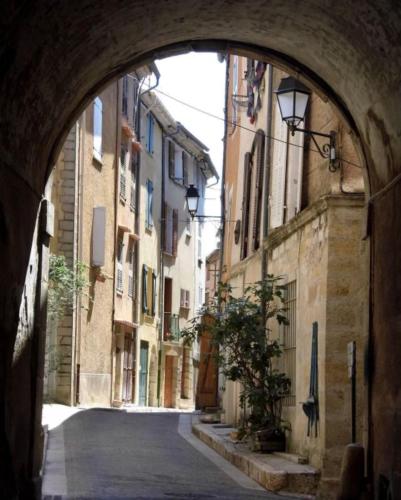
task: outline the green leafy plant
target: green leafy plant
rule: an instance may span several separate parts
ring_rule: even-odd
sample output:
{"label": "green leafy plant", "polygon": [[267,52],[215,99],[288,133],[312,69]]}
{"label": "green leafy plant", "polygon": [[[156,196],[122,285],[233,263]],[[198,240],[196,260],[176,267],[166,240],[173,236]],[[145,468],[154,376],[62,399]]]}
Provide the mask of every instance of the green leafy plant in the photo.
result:
{"label": "green leafy plant", "polygon": [[78,261],[73,268],[68,267],[64,255],[51,255],[49,263],[49,278],[48,301],[48,313],[51,319],[61,319],[68,309],[73,307],[74,300],[82,295],[88,286],[88,282],[86,278],[86,266],[82,262]]}
{"label": "green leafy plant", "polygon": [[234,297],[232,288],[228,285],[219,285],[220,305],[209,305],[202,309],[201,314],[209,316],[212,320],[205,322],[199,317],[193,318],[181,334],[186,344],[190,344],[207,331],[211,337],[212,344],[216,347],[218,365],[227,379],[240,382],[241,386],[240,403],[245,415],[244,431],[247,433],[267,429],[281,429],[285,427],[281,418],[283,398],[290,393],[290,379],[276,368],[282,352],[279,341],[271,338],[271,331],[268,325],[273,321],[283,324],[288,324],[283,301],[284,287],[279,284],[280,278],[269,275],[264,281],[260,281],[246,288],[242,297]]}

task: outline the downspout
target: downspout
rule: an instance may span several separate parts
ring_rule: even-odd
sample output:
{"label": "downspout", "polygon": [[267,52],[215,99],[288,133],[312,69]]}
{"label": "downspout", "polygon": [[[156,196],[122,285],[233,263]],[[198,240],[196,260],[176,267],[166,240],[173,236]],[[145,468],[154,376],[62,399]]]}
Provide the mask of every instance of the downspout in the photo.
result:
{"label": "downspout", "polygon": [[165,225],[164,214],[165,192],[165,135],[162,128],[162,151],[161,174],[161,194],[160,217],[161,236],[159,239],[159,267],[160,271],[159,286],[159,313],[160,317],[159,326],[159,338],[158,361],[157,390],[157,399],[158,405],[160,408],[161,379],[162,349],[164,322],[164,257],[163,253],[165,232],[164,229]]}
{"label": "downspout", "polygon": [[[273,66],[268,63],[268,97],[266,130],[265,143],[265,161],[264,184],[263,190],[264,194],[263,198],[263,231],[262,252],[261,275],[262,282],[268,277],[268,250],[264,247],[269,234],[269,201],[270,183],[271,163],[272,159],[271,150],[272,138],[271,140],[272,130],[273,93]],[[262,310],[263,324],[266,324],[266,304],[265,300],[262,304]]]}
{"label": "downspout", "polygon": [[115,254],[117,246],[118,224],[118,210],[119,168],[119,152],[120,114],[120,104],[119,100],[120,94],[120,87],[119,80],[117,80],[116,85],[116,130],[115,153],[116,164],[115,169],[114,216],[114,231],[113,266],[113,290],[112,313],[112,319],[111,330],[112,334],[111,351],[111,376],[110,399],[111,404],[113,403],[115,372],[114,356],[115,348],[115,338],[116,340],[115,331],[115,290],[116,268],[116,256]]}
{"label": "downspout", "polygon": [[[225,193],[226,171],[226,167],[227,155],[226,151],[227,147],[228,119],[227,117],[228,109],[229,81],[230,59],[230,55],[227,55],[226,62],[226,74],[225,97],[225,108],[224,113],[225,117],[224,124],[223,155],[222,175],[221,192],[221,231],[220,254],[220,260],[219,264],[220,272],[220,281],[223,282],[223,272],[224,254],[225,232],[225,218],[226,212]],[[218,297],[219,309],[221,305],[221,298],[219,293]]]}

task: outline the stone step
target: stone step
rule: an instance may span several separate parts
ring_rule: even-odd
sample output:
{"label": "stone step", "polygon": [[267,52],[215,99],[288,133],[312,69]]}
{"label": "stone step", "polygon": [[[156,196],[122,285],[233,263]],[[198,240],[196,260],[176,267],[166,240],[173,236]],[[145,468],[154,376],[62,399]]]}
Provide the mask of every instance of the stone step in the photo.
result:
{"label": "stone step", "polygon": [[192,428],[194,434],[201,440],[230,462],[268,490],[273,492],[292,493],[309,496],[315,495],[320,480],[320,472],[309,465],[300,464],[275,454],[264,454],[252,452],[245,443],[240,442],[234,443],[230,438],[230,433],[233,429],[212,426],[200,423],[195,418]]}

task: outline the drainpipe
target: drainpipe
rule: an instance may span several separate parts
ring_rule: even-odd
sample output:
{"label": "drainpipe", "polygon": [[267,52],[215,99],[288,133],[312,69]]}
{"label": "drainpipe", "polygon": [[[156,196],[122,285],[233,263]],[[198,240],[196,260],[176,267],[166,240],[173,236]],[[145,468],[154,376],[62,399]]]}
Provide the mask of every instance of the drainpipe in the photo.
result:
{"label": "drainpipe", "polygon": [[[223,274],[224,252],[225,230],[225,213],[226,209],[225,204],[225,192],[226,170],[227,152],[226,154],[227,144],[227,133],[228,129],[227,116],[228,105],[229,85],[230,55],[227,55],[226,64],[226,74],[225,97],[225,108],[224,112],[225,116],[224,127],[223,152],[222,180],[221,187],[221,230],[220,253],[220,260],[219,264],[220,270],[220,281],[222,281]],[[219,307],[221,306],[221,300],[220,295],[218,295]]]}
{"label": "drainpipe", "polygon": [[115,365],[114,363],[115,359],[114,355],[116,338],[115,331],[115,288],[116,266],[116,256],[115,254],[117,245],[118,223],[118,206],[119,172],[119,168],[120,139],[120,102],[119,104],[120,91],[119,80],[117,80],[116,85],[116,131],[115,150],[116,166],[115,170],[114,203],[114,240],[113,263],[113,290],[112,313],[112,319],[111,330],[112,334],[111,351],[111,377],[110,400],[112,406],[114,398]]}
{"label": "drainpipe", "polygon": [[165,186],[165,135],[162,129],[162,151],[161,174],[161,194],[160,217],[161,236],[159,239],[159,295],[159,313],[160,317],[159,326],[159,338],[158,361],[157,390],[157,399],[158,405],[160,408],[161,382],[162,349],[163,341],[164,317],[164,258],[163,253],[165,230],[164,232],[165,222],[164,218]]}
{"label": "drainpipe", "polygon": [[[263,217],[263,234],[262,249],[261,278],[263,282],[266,279],[268,274],[268,251],[264,246],[269,234],[269,197],[270,183],[271,161],[272,157],[271,152],[271,146],[272,142],[271,138],[272,130],[273,91],[273,68],[270,63],[268,66],[268,95],[267,116],[265,145],[265,167],[264,178]],[[262,301],[262,310],[263,324],[266,325],[266,302]]]}

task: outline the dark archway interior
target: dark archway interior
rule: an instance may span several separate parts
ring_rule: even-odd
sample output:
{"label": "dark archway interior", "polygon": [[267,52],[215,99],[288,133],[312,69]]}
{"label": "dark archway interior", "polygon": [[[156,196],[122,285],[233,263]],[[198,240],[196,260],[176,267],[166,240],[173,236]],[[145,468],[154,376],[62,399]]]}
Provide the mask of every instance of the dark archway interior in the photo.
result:
{"label": "dark archway interior", "polygon": [[371,194],[375,196],[369,204],[367,228],[372,244],[371,329],[371,349],[367,358],[367,376],[371,393],[371,468],[376,479],[380,473],[401,482],[401,458],[397,451],[401,433],[401,397],[399,371],[401,352],[399,305],[401,293],[401,269],[398,256],[401,251],[401,222],[398,205],[401,173],[401,125],[399,115],[401,107],[401,4],[390,0],[322,2],[318,0],[255,0],[249,5],[238,0],[191,1],[183,0],[120,2],[116,0],[88,0],[61,2],[39,0],[35,2],[8,3],[2,10],[0,47],[0,254],[2,259],[0,301],[1,314],[0,375],[0,455],[1,474],[6,485],[14,476],[20,488],[32,478],[34,466],[31,451],[38,429],[32,422],[38,402],[35,398],[36,374],[35,343],[12,364],[14,343],[36,215],[46,180],[66,133],[80,112],[102,87],[137,63],[190,50],[261,50],[268,60],[307,81],[319,92],[335,102],[357,137],[368,169]]}

